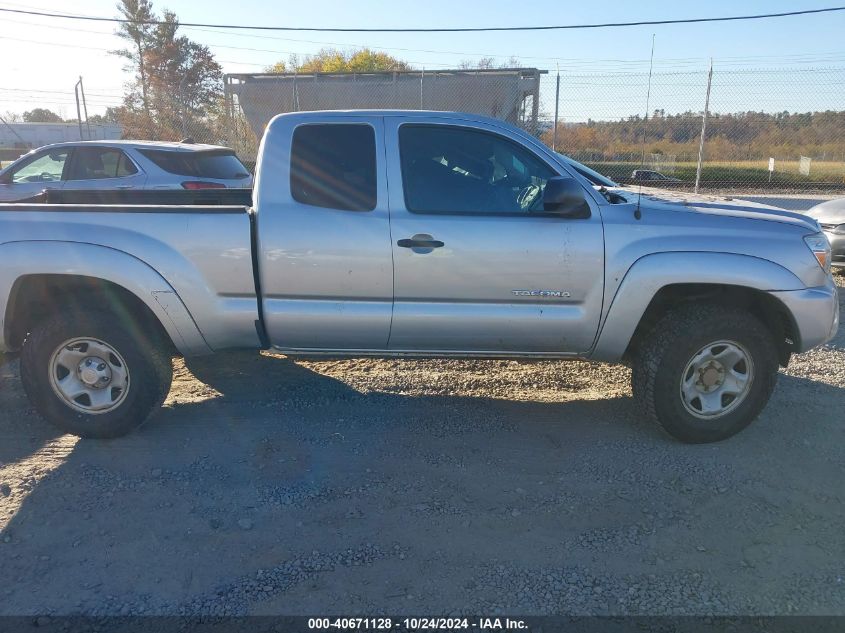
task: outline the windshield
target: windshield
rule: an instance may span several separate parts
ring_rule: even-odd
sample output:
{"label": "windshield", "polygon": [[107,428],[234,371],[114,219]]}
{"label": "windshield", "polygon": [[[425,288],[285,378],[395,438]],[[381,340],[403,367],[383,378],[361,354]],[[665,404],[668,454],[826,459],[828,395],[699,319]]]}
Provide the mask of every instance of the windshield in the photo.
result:
{"label": "windshield", "polygon": [[559,153],[557,154],[561,157],[581,175],[583,176],[593,184],[598,186],[611,187],[619,187],[619,185],[605,176],[581,163],[565,155]]}

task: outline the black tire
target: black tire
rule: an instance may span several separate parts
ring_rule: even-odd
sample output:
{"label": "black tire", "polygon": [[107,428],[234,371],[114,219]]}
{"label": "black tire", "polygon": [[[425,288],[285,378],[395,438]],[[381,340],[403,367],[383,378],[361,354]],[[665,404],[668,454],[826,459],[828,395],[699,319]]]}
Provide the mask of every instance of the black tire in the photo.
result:
{"label": "black tire", "polygon": [[[776,384],[778,372],[778,355],[773,335],[761,321],[745,310],[726,306],[695,303],[685,306],[666,314],[643,340],[633,363],[632,386],[634,396],[646,416],[655,421],[671,436],[685,443],[705,443],[721,441],[734,435],[749,425],[760,413],[767,403]],[[688,365],[699,350],[717,341],[734,341],[746,350],[753,366],[753,377],[744,398],[732,409],[714,418],[702,419],[689,412],[681,397],[681,379]]]}
{"label": "black tire", "polygon": [[[116,326],[121,320],[114,315],[95,313],[78,312],[48,318],[36,326],[24,342],[20,358],[20,370],[23,387],[30,401],[43,418],[63,431],[84,438],[113,438],[125,435],[140,427],[163,402],[169,392],[172,380],[172,362],[166,346],[155,336],[144,333],[138,328]],[[84,413],[73,408],[58,395],[50,383],[51,359],[55,351],[67,340],[83,337],[102,341],[117,351],[124,360],[129,372],[128,388],[120,404],[113,410],[97,414]]]}

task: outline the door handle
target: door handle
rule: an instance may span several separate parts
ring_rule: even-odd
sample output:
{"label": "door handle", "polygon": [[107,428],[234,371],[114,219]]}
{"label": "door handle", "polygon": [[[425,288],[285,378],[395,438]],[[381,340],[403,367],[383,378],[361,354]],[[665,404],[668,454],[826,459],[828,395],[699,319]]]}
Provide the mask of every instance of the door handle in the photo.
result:
{"label": "door handle", "polygon": [[416,235],[411,238],[407,238],[398,240],[397,245],[404,248],[438,248],[444,246],[444,242],[434,239],[429,235]]}
{"label": "door handle", "polygon": [[135,186],[131,185],[118,185],[117,184],[116,189],[122,190],[126,190],[131,189]]}

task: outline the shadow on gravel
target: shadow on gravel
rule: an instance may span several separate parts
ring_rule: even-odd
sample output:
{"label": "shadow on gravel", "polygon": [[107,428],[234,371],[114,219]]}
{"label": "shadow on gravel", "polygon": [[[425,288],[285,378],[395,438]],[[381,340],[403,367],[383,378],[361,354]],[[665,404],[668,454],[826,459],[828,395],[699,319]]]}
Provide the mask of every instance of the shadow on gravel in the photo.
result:
{"label": "shadow on gravel", "polygon": [[284,357],[268,356],[252,351],[244,352],[231,352],[203,358],[186,359],[185,365],[197,379],[219,391],[225,397],[230,396],[240,400],[246,399],[252,401],[282,397],[291,393],[314,391],[318,395],[357,393],[343,382],[310,370]]}
{"label": "shadow on gravel", "polygon": [[18,377],[18,362],[0,354],[0,466],[16,462],[31,455],[48,443],[61,435],[56,429],[42,420],[34,411],[25,396]]}
{"label": "shadow on gravel", "polygon": [[[283,359],[239,352],[188,363],[191,373],[223,396],[197,401],[179,398],[137,433],[119,440],[79,442],[64,463],[41,481],[0,535],[0,568],[11,582],[0,588],[0,615],[51,613],[175,613],[181,605],[192,611],[231,601],[231,609],[272,612],[355,612],[465,608],[486,611],[499,600],[512,600],[516,612],[565,608],[518,601],[510,586],[500,587],[491,561],[503,559],[515,568],[501,582],[523,572],[538,582],[531,595],[561,595],[538,569],[591,569],[619,584],[620,597],[629,596],[624,575],[670,574],[703,569],[718,579],[705,589],[714,595],[735,577],[740,586],[759,586],[781,604],[782,569],[813,570],[831,557],[811,543],[841,541],[840,529],[812,531],[815,520],[839,526],[834,499],[811,500],[812,492],[787,496],[798,484],[816,492],[838,472],[838,462],[818,457],[836,425],[826,419],[803,428],[784,407],[797,405],[810,418],[822,405],[845,404],[843,389],[782,375],[773,402],[755,427],[721,445],[689,447],[672,441],[638,416],[630,398],[552,403],[507,401],[482,398],[361,393],[345,383]],[[256,582],[264,570],[306,555],[317,569],[278,585]],[[780,515],[783,509],[800,514],[801,533]],[[2,417],[0,435],[7,436],[14,421]],[[355,563],[332,563],[345,551]]]}
{"label": "shadow on gravel", "polygon": [[[382,433],[389,430],[418,430],[422,428],[441,435],[448,435],[450,424],[454,433],[508,430],[519,434],[548,433],[551,424],[557,433],[588,436],[598,434],[597,426],[612,425],[624,432],[634,431],[650,438],[660,437],[659,432],[639,420],[631,398],[607,398],[599,400],[576,400],[565,402],[536,402],[453,395],[409,395],[380,392],[361,392],[342,381],[309,369],[287,359],[246,352],[232,354],[222,363],[213,359],[193,359],[185,364],[196,378],[220,392],[223,397],[207,403],[212,407],[242,406],[241,414],[248,418],[251,411],[264,409],[274,413],[299,412],[299,420],[285,420],[287,430],[310,437],[328,437],[325,433],[342,435]],[[173,406],[196,419],[191,402]]]}

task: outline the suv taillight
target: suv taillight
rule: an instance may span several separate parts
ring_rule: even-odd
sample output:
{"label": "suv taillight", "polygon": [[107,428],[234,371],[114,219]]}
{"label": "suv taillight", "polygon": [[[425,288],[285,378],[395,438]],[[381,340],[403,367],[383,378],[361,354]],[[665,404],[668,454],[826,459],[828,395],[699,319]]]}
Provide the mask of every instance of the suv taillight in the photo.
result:
{"label": "suv taillight", "polygon": [[181,183],[181,186],[185,189],[191,190],[208,189],[219,189],[226,188],[226,185],[221,183],[201,181],[186,181]]}

